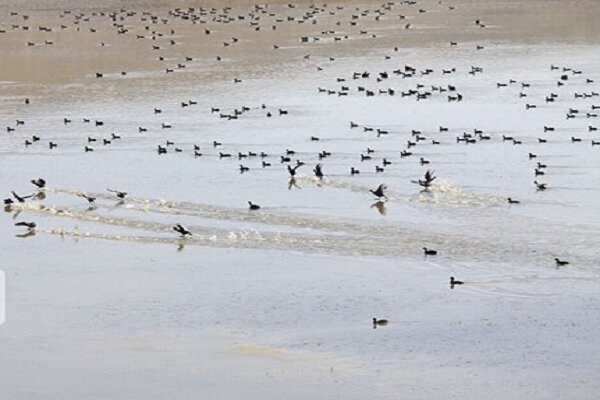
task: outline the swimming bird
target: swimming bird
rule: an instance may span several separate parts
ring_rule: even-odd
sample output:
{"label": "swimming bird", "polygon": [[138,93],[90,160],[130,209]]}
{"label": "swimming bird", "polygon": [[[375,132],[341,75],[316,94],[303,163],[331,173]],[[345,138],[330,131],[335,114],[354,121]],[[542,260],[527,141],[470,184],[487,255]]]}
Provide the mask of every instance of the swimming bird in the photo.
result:
{"label": "swimming bird", "polygon": [[387,186],[386,185],[382,183],[374,190],[368,190],[377,197],[379,198],[383,198],[387,199],[387,197],[384,192],[387,188]]}
{"label": "swimming bird", "polygon": [[173,230],[179,233],[180,233],[181,237],[190,236],[192,236],[192,233],[183,226],[180,224],[178,224],[173,227]]}
{"label": "swimming bird", "polygon": [[564,266],[569,264],[569,262],[564,260],[560,260],[559,258],[555,258],[555,262],[557,266]]}
{"label": "swimming bird", "polygon": [[250,211],[251,210],[259,210],[261,207],[257,204],[255,204],[250,201],[248,201]]}
{"label": "swimming bird", "polygon": [[425,255],[427,256],[430,255],[437,255],[437,251],[432,249],[429,249],[425,247],[422,247],[423,250]]}
{"label": "swimming bird", "polygon": [[373,324],[373,329],[376,329],[378,325],[379,326],[384,326],[388,324],[388,320],[384,319],[378,319],[374,317],[372,320]]}
{"label": "swimming bird", "polygon": [[535,181],[534,182],[535,186],[536,184],[537,190],[542,191],[547,189],[547,183],[542,183]]}
{"label": "swimming bird", "polygon": [[510,198],[507,198],[508,203],[511,204],[520,204],[520,201],[516,200],[513,199],[509,197]]}
{"label": "swimming bird", "polygon": [[463,285],[464,283],[464,282],[456,280],[455,279],[452,275],[450,278],[450,288],[453,289],[454,287],[454,285]]}

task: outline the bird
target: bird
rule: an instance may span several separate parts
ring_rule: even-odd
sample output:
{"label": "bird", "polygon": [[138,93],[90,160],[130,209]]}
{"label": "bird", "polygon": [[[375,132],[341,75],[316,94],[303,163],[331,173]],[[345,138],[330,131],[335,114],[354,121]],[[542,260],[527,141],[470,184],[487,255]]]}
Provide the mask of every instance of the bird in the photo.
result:
{"label": "bird", "polygon": [[372,320],[373,324],[373,329],[376,329],[378,325],[379,326],[384,326],[388,324],[388,320],[384,319],[378,319],[374,317]]}
{"label": "bird", "polygon": [[31,230],[32,229],[33,229],[37,226],[35,222],[18,222],[13,225],[17,226],[21,226],[26,227]]}
{"label": "bird", "polygon": [[507,198],[508,203],[511,204],[520,204],[520,201],[516,200],[513,199],[509,197],[510,198]]}
{"label": "bird", "polygon": [[96,199],[97,198],[84,194],[79,194],[79,196],[87,200],[89,204],[90,203],[94,203]]}
{"label": "bird", "polygon": [[450,278],[450,284],[451,290],[454,286],[455,285],[463,285],[464,283],[464,282],[456,280],[455,279],[452,275]]}
{"label": "bird", "polygon": [[294,177],[296,174],[297,169],[302,165],[300,164],[297,165],[293,167],[292,167],[289,165],[287,165],[287,169],[291,177]]}
{"label": "bird", "polygon": [[180,233],[181,237],[192,236],[192,233],[183,226],[180,224],[176,224],[173,228],[173,230],[179,233]]}
{"label": "bird", "polygon": [[555,260],[556,266],[562,266],[569,265],[569,262],[564,260],[561,260],[558,258],[553,259]]}
{"label": "bird", "polygon": [[114,193],[120,199],[124,199],[127,195],[128,193],[107,188],[107,191]]}
{"label": "bird", "polygon": [[252,203],[251,201],[248,201],[250,211],[251,210],[259,210],[261,208],[260,205]]}
{"label": "bird", "polygon": [[387,188],[387,186],[386,185],[382,183],[374,190],[370,190],[370,192],[379,198],[383,198],[387,199],[387,197],[384,192]]}
{"label": "bird", "polygon": [[44,179],[40,178],[32,180],[31,179],[31,183],[40,189],[44,188],[46,184],[46,182]]}
{"label": "bird", "polygon": [[434,171],[428,169],[424,175],[424,178],[416,181],[412,181],[413,183],[417,183],[418,184],[426,189],[428,189],[436,178],[435,174],[434,176]]}
{"label": "bird", "polygon": [[324,176],[322,169],[322,165],[321,164],[317,164],[313,170],[317,178],[322,179]]}
{"label": "bird", "polygon": [[547,189],[547,184],[545,183],[539,183],[541,182],[534,181],[535,186],[536,184],[537,190],[542,191]]}
{"label": "bird", "polygon": [[437,255],[437,251],[432,249],[429,249],[426,247],[421,248],[423,249],[424,253],[426,256],[431,255]]}
{"label": "bird", "polygon": [[19,196],[15,191],[11,191],[11,192],[13,196],[18,202],[23,203],[24,203],[27,198],[29,198],[33,197],[33,195],[23,196]]}

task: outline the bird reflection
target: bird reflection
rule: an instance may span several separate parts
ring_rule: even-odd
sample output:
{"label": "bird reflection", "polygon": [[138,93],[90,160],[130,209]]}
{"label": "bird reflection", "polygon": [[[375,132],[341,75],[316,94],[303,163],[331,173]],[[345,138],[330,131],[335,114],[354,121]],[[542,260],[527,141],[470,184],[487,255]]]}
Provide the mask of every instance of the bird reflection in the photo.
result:
{"label": "bird reflection", "polygon": [[38,191],[33,197],[33,199],[38,200],[44,200],[46,199],[46,195],[45,191]]}
{"label": "bird reflection", "polygon": [[16,234],[15,237],[20,238],[26,238],[31,237],[36,235],[36,233],[35,229],[30,229],[25,232],[20,234]]}
{"label": "bird reflection", "polygon": [[378,200],[380,201],[377,201],[370,206],[371,209],[376,208],[380,215],[384,215],[384,217],[387,213],[386,204],[384,201]]}
{"label": "bird reflection", "polygon": [[288,190],[290,190],[295,187],[295,188],[300,189],[302,188],[297,184],[295,177],[291,177],[288,183]]}

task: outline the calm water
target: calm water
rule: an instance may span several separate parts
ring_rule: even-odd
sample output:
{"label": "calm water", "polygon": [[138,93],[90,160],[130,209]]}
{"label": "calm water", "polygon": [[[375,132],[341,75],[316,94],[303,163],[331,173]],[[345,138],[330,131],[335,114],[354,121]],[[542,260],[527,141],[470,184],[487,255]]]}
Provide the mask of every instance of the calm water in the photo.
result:
{"label": "calm water", "polygon": [[[415,8],[405,8],[415,31],[389,20],[378,23],[370,17],[355,27],[334,28],[338,17],[348,22],[352,8],[321,18],[316,26],[284,24],[275,32],[256,33],[247,23],[209,24],[214,33],[180,22],[153,27],[166,34],[173,25],[178,33],[154,40],[134,38],[144,33],[138,17],[129,17],[130,34],[118,36],[102,16],[83,25],[97,28],[98,38],[88,32],[54,32],[55,45],[27,48],[11,31],[2,37],[15,57],[1,64],[0,125],[16,128],[0,137],[0,185],[6,196],[33,192],[29,180],[41,176],[49,182],[44,198],[21,203],[1,214],[2,268],[7,273],[8,321],[0,330],[0,344],[8,354],[0,366],[12,379],[5,392],[13,398],[124,398],[124,394],[162,398],[168,393],[189,395],[200,385],[215,399],[250,393],[256,398],[313,394],[359,398],[374,392],[388,399],[398,392],[417,398],[446,398],[445,386],[456,379],[473,381],[472,388],[456,389],[457,397],[489,390],[494,399],[516,392],[536,397],[590,398],[598,370],[597,346],[600,220],[600,146],[591,146],[591,140],[600,140],[592,105],[600,105],[600,97],[576,98],[574,94],[600,92],[600,52],[593,38],[576,29],[560,40],[549,34],[514,40],[509,3],[489,15],[475,7],[455,18],[432,2],[419,25]],[[464,101],[449,102],[445,91],[420,101],[400,93],[418,87],[454,85]],[[289,148],[304,162],[293,185],[280,158]],[[25,377],[40,367],[23,356],[53,366],[49,377],[30,384]],[[492,139],[474,144],[457,143],[456,136],[479,129]],[[414,183],[430,168],[439,176],[429,192],[421,192]],[[388,201],[378,209],[369,190],[384,182],[389,188]],[[20,239],[14,221],[36,221],[37,235]],[[400,158],[413,129],[427,138]],[[195,235],[183,241],[171,229],[176,222],[186,225]],[[374,331],[368,322],[374,316],[390,318],[390,326]],[[491,25],[484,34],[463,26],[478,18]],[[415,76],[403,78],[391,72],[408,64],[417,69]],[[446,283],[451,274],[469,283],[451,292]],[[277,15],[299,15],[307,8],[288,10],[283,6],[272,8]],[[154,381],[143,387],[131,383],[136,371]],[[130,196],[120,204],[105,188],[127,191]],[[244,106],[251,108],[234,120],[218,117]],[[349,88],[347,96],[321,94],[317,88],[339,91],[342,85]],[[318,181],[310,171],[320,161],[327,177]],[[61,383],[72,373],[82,382],[67,390]],[[300,35],[319,34],[320,42],[300,44]],[[548,165],[545,176],[533,176],[537,161]],[[393,162],[382,174],[374,171],[384,157]],[[438,249],[439,256],[423,258],[422,246]],[[83,192],[98,198],[93,209],[79,195]],[[571,266],[556,269],[553,257],[570,260]],[[168,140],[175,142],[164,156],[155,151]],[[96,138],[91,154],[83,152],[88,137]],[[263,206],[257,213],[247,210],[248,199]],[[537,191],[533,180],[548,182],[549,190]],[[179,382],[174,393],[165,389],[168,378]],[[560,11],[550,6],[538,10],[544,17]],[[501,386],[518,368],[524,376]],[[57,26],[59,11],[50,13],[48,25]],[[353,72],[370,71],[368,79],[353,79]],[[33,134],[42,137],[39,143],[23,146]],[[104,354],[122,376],[112,376]],[[373,149],[372,160],[360,161],[367,148]],[[503,134],[522,141],[519,146],[502,139]],[[123,138],[103,147],[114,132]],[[581,110],[575,118],[565,118],[570,108]],[[326,29],[341,29],[340,35],[320,34]],[[251,151],[269,156],[237,158]],[[363,126],[390,132],[380,137]],[[556,83],[564,72],[569,78],[561,88]],[[325,149],[333,154],[321,161],[317,154]],[[45,36],[35,31],[32,41],[43,42]],[[378,35],[373,39],[359,33],[359,28]],[[376,76],[385,70],[391,76],[378,82]],[[313,381],[311,388],[285,389]],[[469,75],[472,66],[482,67],[483,73]],[[74,57],[71,46],[88,49]],[[559,95],[554,102],[544,102],[550,92]],[[506,197],[518,199],[522,204],[509,206]],[[357,86],[376,91],[368,98]],[[193,144],[199,145],[202,156],[194,157]],[[48,140],[58,143],[58,149],[48,150]],[[378,94],[392,87],[397,95]],[[583,71],[577,76],[562,67]],[[88,384],[85,377],[102,376]],[[361,170],[351,177],[350,166]],[[240,174],[239,164],[251,168]]]}

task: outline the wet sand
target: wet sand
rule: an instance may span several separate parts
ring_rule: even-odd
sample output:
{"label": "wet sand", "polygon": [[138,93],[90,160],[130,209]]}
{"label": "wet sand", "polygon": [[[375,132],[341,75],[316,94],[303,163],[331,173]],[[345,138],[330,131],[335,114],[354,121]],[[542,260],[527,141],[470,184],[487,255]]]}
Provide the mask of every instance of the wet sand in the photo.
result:
{"label": "wet sand", "polygon": [[[0,328],[0,397],[13,399],[330,398],[590,399],[599,390],[600,354],[596,332],[599,325],[600,149],[594,113],[600,82],[600,4],[590,1],[474,1],[390,3],[388,10],[358,1],[330,3],[313,18],[309,2],[276,2],[253,12],[254,2],[207,2],[198,24],[173,15],[190,6],[184,2],[72,2],[0,2],[0,185],[4,197],[35,192],[29,180],[42,176],[48,183],[41,197],[10,205],[0,217],[0,269],[6,273],[7,321]],[[422,101],[401,92],[453,85],[465,99],[448,102],[449,92],[434,92]],[[306,161],[292,185],[280,157],[293,148],[292,160]],[[439,177],[427,193],[412,182],[432,168]],[[455,137],[478,129],[492,138],[472,144],[457,143]],[[384,181],[389,186],[387,203],[379,205],[368,191]],[[427,138],[402,156],[416,129]],[[13,226],[16,221],[36,221],[35,235]],[[183,240],[171,229],[178,222],[195,234]],[[319,181],[311,172],[316,163],[323,163],[326,177]],[[392,72],[410,65],[418,70],[406,78]],[[374,172],[383,157],[393,162],[383,173]],[[533,176],[536,162],[548,164],[545,175]],[[373,330],[372,317],[389,319],[389,324]],[[129,192],[121,203],[106,188]],[[548,182],[548,191],[536,191],[533,180]],[[423,257],[423,245],[438,250],[437,256]],[[449,288],[449,276],[465,281],[465,285]],[[360,161],[368,147],[374,149],[373,160]],[[263,206],[256,212],[247,209],[248,199]],[[570,260],[569,266],[556,267],[554,257]],[[354,72],[370,71],[370,78],[354,79]],[[98,198],[91,209],[81,194]],[[502,135],[516,137],[522,145],[502,140]],[[556,86],[563,73],[569,74],[565,86]],[[243,107],[249,107],[234,119],[226,117]],[[520,205],[507,205],[506,197],[518,198]],[[333,154],[321,160],[316,155],[325,149]],[[551,93],[558,93],[556,102],[543,101]],[[157,145],[166,146],[167,154],[157,155]],[[375,93],[367,98],[359,85]],[[571,107],[581,112],[567,119]],[[267,158],[247,155],[265,151]],[[241,175],[240,163],[251,169]],[[386,70],[390,78],[375,79]],[[390,132],[377,138],[376,129]],[[362,171],[352,177],[350,166]],[[35,135],[41,141],[25,145]]]}

